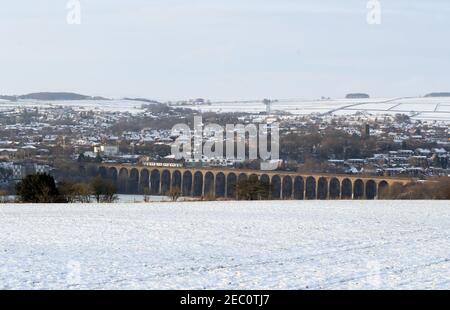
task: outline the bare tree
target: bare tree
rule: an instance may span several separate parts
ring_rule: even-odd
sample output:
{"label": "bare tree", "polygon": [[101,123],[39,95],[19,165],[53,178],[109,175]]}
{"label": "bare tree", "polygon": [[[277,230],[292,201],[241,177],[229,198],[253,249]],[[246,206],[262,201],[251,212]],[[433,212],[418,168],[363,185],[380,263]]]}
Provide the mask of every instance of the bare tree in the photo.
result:
{"label": "bare tree", "polygon": [[149,202],[150,200],[150,192],[149,188],[145,187],[147,188],[144,188],[143,193],[144,198],[144,202]]}
{"label": "bare tree", "polygon": [[90,185],[92,190],[92,194],[93,194],[97,203],[102,202],[110,203],[116,201],[118,198],[116,194],[117,193],[117,189],[115,185],[110,181],[104,180],[100,177],[95,177],[92,181]]}
{"label": "bare tree", "polygon": [[181,189],[178,187],[173,187],[169,192],[169,197],[170,197],[172,201],[177,201],[178,199],[181,195]]}

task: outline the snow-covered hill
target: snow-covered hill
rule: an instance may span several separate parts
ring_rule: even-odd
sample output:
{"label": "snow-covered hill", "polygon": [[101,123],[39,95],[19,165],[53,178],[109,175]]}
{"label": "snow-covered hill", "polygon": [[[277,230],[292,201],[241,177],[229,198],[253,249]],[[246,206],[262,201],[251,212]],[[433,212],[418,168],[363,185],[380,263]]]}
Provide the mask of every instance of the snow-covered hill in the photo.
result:
{"label": "snow-covered hill", "polygon": [[166,289],[372,289],[384,288],[411,289],[450,288],[450,210],[448,202],[326,201],[284,201],[280,202],[202,202],[100,205],[0,205],[0,289],[38,289],[43,288],[81,289],[125,288]]}
{"label": "snow-covered hill", "polygon": [[[348,115],[363,112],[374,115],[384,115],[405,114],[410,115],[413,119],[430,120],[436,120],[450,122],[450,98],[446,97],[437,98],[423,97],[415,98],[382,98],[360,99],[341,99],[319,100],[280,100],[271,104],[272,111],[278,111],[301,115],[307,115],[313,113],[327,113],[339,115]],[[185,106],[203,111],[224,112],[233,112],[237,111],[248,112],[265,112],[266,106],[261,102],[242,102],[212,103],[209,105],[203,105]]]}
{"label": "snow-covered hill", "polygon": [[[413,119],[428,120],[434,120],[450,122],[450,97],[419,97],[415,98],[409,97],[407,98],[381,98],[359,99],[338,99],[316,100],[302,100],[298,99],[280,100],[272,103],[271,108],[274,112],[278,111],[301,115],[307,115],[313,113],[318,113],[342,115],[350,115],[359,112],[363,112],[374,115],[391,115],[399,113],[410,115]],[[0,101],[0,112],[6,110],[19,106],[24,107],[33,107],[48,108],[64,106],[86,110],[139,113],[143,113],[142,102],[122,99],[123,100],[102,100],[42,101],[34,100]],[[257,113],[266,111],[266,107],[262,101],[213,102],[211,104],[195,105],[185,105],[181,107],[196,109],[205,112],[242,112]]]}

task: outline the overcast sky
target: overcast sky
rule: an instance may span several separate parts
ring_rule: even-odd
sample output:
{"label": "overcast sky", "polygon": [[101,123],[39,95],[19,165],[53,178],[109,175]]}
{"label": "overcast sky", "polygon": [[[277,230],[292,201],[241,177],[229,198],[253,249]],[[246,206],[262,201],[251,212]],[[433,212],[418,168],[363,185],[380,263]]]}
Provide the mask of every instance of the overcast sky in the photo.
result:
{"label": "overcast sky", "polygon": [[66,21],[68,0],[0,0],[0,94],[20,94],[37,91],[69,91],[114,97],[137,96],[158,99],[202,98],[221,99],[297,98],[341,97],[350,92],[368,92],[374,97],[413,96],[435,91],[450,91],[450,0],[381,0],[382,12],[380,25],[367,25],[367,0],[137,0],[81,0],[81,25],[69,25]]}

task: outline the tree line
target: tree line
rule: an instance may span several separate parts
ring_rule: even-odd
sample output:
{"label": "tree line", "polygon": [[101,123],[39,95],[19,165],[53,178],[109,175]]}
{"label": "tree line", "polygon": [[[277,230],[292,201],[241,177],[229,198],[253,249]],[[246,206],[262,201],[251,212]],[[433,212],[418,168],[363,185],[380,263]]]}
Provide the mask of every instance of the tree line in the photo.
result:
{"label": "tree line", "polygon": [[26,177],[16,185],[16,194],[19,202],[28,203],[90,203],[92,199],[99,203],[103,202],[108,203],[114,202],[118,199],[117,194],[117,188],[113,182],[98,177],[94,178],[89,182],[83,182],[77,183],[69,181],[64,181],[56,185],[55,179],[50,175],[45,173],[31,174]]}

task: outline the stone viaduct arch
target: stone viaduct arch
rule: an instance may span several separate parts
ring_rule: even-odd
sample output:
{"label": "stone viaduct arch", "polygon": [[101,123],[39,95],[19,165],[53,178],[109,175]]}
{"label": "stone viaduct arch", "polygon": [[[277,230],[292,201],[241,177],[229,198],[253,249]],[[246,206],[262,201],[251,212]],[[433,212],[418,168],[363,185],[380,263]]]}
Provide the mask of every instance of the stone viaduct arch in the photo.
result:
{"label": "stone viaduct arch", "polygon": [[209,196],[220,198],[237,199],[237,184],[242,180],[257,179],[270,186],[270,199],[298,200],[331,199],[375,199],[382,198],[383,194],[395,183],[407,184],[413,180],[408,178],[400,178],[342,175],[313,174],[278,171],[260,171],[248,170],[193,168],[152,167],[124,165],[100,164],[97,170],[98,175],[115,183],[120,193],[136,194],[149,193],[153,195],[167,195],[172,189],[176,188],[180,190],[183,196],[192,197],[202,197]]}

